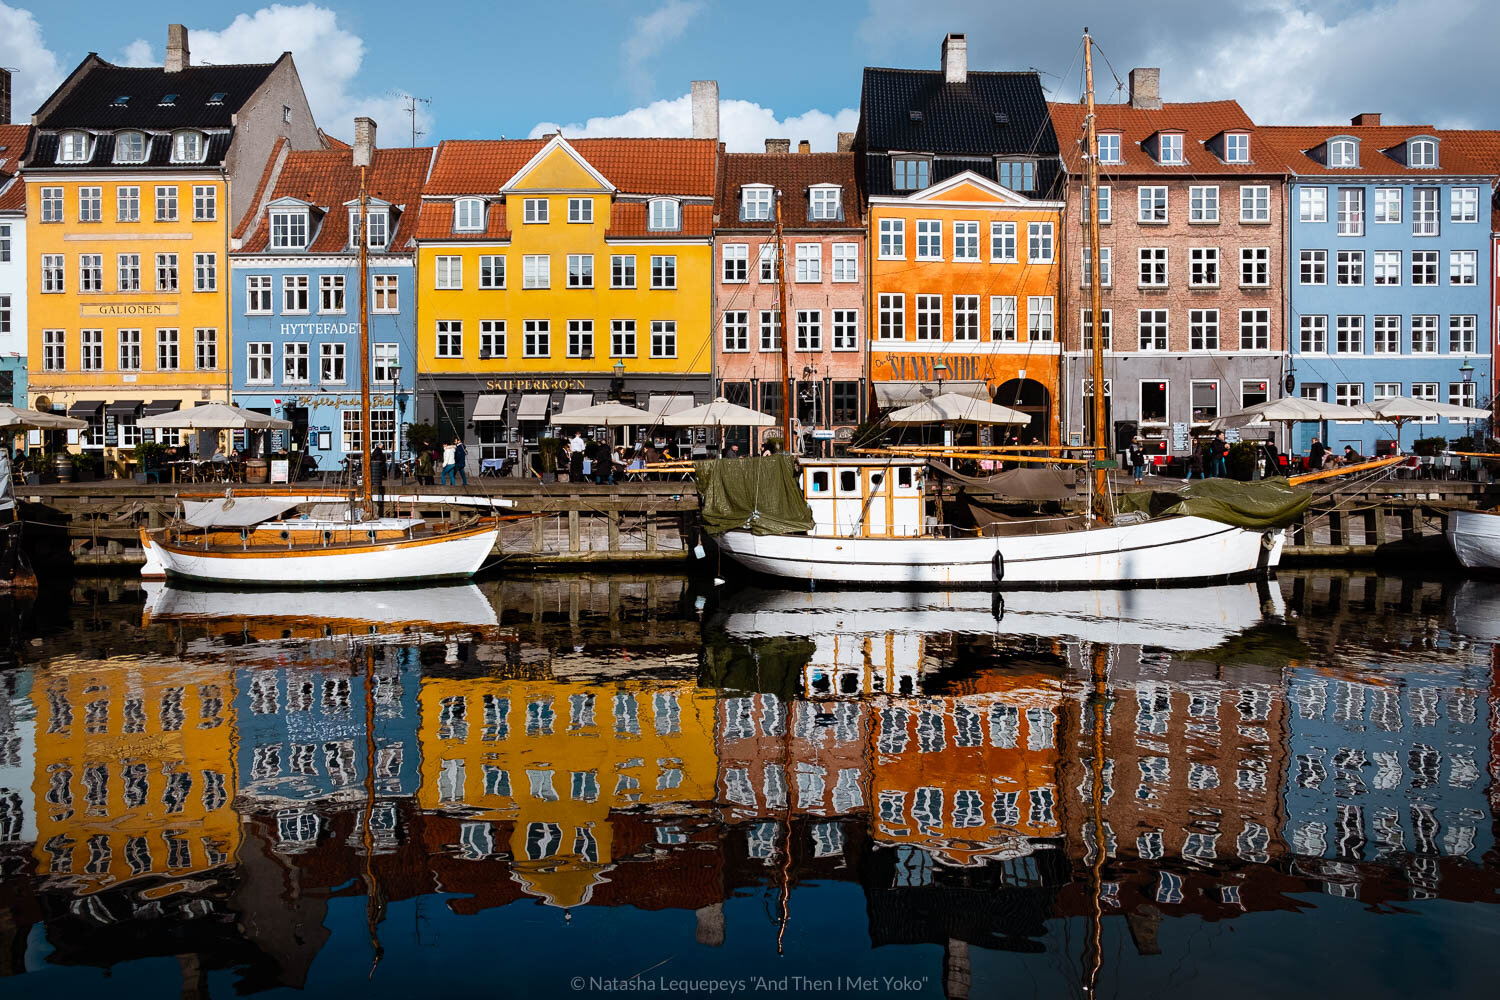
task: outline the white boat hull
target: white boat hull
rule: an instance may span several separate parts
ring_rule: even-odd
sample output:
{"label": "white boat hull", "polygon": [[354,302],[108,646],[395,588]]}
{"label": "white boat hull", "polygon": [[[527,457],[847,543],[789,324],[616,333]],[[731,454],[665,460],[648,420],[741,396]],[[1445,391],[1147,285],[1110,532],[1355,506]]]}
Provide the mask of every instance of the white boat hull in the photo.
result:
{"label": "white boat hull", "polygon": [[1283,530],[1249,530],[1191,515],[1132,524],[1047,534],[956,539],[932,538],[852,538],[793,535],[755,535],[747,531],[729,531],[717,539],[724,552],[751,570],[774,577],[855,585],[882,584],[915,587],[979,586],[1020,587],[1078,587],[1169,583],[1242,576],[1265,572],[1279,564],[1284,542]]}
{"label": "white boat hull", "polygon": [[1469,569],[1500,570],[1500,513],[1456,510],[1449,513],[1447,536],[1450,545],[1460,564]]}

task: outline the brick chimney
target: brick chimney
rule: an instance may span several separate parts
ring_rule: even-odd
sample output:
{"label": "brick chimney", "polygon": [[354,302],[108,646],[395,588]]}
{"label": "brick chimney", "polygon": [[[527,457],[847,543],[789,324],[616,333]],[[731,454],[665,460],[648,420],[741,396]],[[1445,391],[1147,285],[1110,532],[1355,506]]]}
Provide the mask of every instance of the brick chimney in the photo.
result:
{"label": "brick chimney", "polygon": [[376,122],[368,117],[357,117],[354,121],[353,163],[354,167],[368,167],[372,165],[376,139]]}
{"label": "brick chimney", "polygon": [[851,132],[838,132],[836,150],[841,153],[851,151],[853,146],[855,133]]}
{"label": "brick chimney", "polygon": [[789,153],[791,140],[783,138],[767,138],[765,141],[765,153]]}
{"label": "brick chimney", "polygon": [[164,68],[166,73],[176,73],[188,68],[191,64],[187,29],[182,24],[169,24]]}
{"label": "brick chimney", "polygon": [[691,81],[692,138],[718,139],[719,135],[719,99],[717,82],[712,80]]}
{"label": "brick chimney", "polygon": [[810,141],[805,139],[798,142],[798,154],[807,154],[811,152],[810,145]]}
{"label": "brick chimney", "polygon": [[1351,125],[1356,126],[1377,126],[1381,125],[1381,113],[1361,113],[1354,116],[1351,120]]}
{"label": "brick chimney", "polygon": [[946,83],[967,83],[967,46],[965,33],[950,33],[943,40],[941,55],[941,65]]}
{"label": "brick chimney", "polygon": [[12,92],[11,87],[11,73],[9,69],[0,68],[0,124],[11,124],[11,116]]}
{"label": "brick chimney", "polygon": [[1134,68],[1129,72],[1130,104],[1133,109],[1160,110],[1162,106],[1159,87],[1160,68]]}

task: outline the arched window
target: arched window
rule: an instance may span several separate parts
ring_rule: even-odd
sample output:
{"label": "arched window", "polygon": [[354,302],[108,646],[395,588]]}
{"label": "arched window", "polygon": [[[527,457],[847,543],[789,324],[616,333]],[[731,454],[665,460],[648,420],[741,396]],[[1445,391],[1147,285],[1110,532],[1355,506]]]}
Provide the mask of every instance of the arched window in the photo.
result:
{"label": "arched window", "polygon": [[114,163],[142,163],[147,159],[148,141],[144,133],[136,131],[124,131],[115,135]]}
{"label": "arched window", "polygon": [[200,163],[205,159],[207,151],[206,146],[206,138],[203,133],[194,131],[181,131],[174,134],[171,160],[175,163]]}
{"label": "arched window", "polygon": [[456,201],[454,229],[459,232],[470,232],[481,231],[484,227],[484,210],[483,200],[478,198],[463,198]]}
{"label": "arched window", "polygon": [[1330,140],[1329,146],[1328,165],[1334,167],[1358,167],[1357,145],[1353,140],[1347,139]]}
{"label": "arched window", "polygon": [[680,207],[678,201],[671,199],[654,199],[649,204],[649,214],[648,229],[656,231],[675,231],[680,229]]}
{"label": "arched window", "polygon": [[1437,143],[1429,139],[1413,139],[1408,144],[1408,166],[1418,168],[1435,168],[1437,164]]}
{"label": "arched window", "polygon": [[57,163],[76,163],[88,161],[92,157],[93,143],[93,138],[89,133],[81,131],[71,131],[60,134],[56,159]]}

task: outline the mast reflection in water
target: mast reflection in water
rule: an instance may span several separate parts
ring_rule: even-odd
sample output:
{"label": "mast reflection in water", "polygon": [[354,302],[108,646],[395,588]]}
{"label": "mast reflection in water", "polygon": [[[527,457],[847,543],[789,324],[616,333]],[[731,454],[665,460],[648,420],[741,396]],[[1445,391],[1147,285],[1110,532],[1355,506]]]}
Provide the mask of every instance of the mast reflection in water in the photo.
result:
{"label": "mast reflection in water", "polygon": [[[210,995],[351,989],[393,997],[445,985],[507,995],[565,993],[622,979],[768,981],[792,994],[837,991],[856,975],[925,995],[1158,995],[1169,990],[1362,993],[1482,991],[1481,973],[1461,959],[1496,934],[1496,652],[1500,584],[1285,572],[1271,585],[1090,593],[877,595],[746,590],[699,602],[681,578],[582,578],[336,595],[199,593],[109,581],[7,607],[0,704],[0,965],[8,995]],[[1355,935],[1363,948],[1329,952]]]}

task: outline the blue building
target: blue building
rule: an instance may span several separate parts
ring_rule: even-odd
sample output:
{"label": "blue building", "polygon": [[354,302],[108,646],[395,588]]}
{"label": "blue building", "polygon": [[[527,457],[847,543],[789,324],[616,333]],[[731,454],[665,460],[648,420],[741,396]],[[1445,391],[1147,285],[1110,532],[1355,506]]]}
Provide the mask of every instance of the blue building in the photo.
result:
{"label": "blue building", "polygon": [[[233,334],[231,374],[233,403],[292,421],[293,430],[273,436],[274,446],[308,452],[322,470],[337,468],[346,455],[360,453],[360,382],[366,371],[372,380],[372,441],[395,456],[409,451],[403,427],[413,420],[416,373],[414,243],[422,186],[432,152],[425,148],[374,150],[367,180],[370,207],[367,231],[370,254],[368,284],[371,357],[359,364],[359,258],[356,240],[359,173],[352,148],[341,147],[273,156],[262,182],[260,200],[238,234],[240,248],[231,254]],[[361,118],[356,142],[374,143],[374,125]]]}
{"label": "blue building", "polygon": [[[1346,127],[1278,127],[1259,130],[1281,149],[1289,173],[1288,338],[1292,393],[1353,406],[1396,395],[1479,406],[1489,403],[1490,196],[1497,172],[1480,150],[1471,148],[1470,133],[1435,130],[1426,126],[1381,126],[1378,115],[1363,114]],[[1336,451],[1350,444],[1363,456],[1388,449],[1397,432],[1391,423],[1299,424],[1292,445],[1304,452],[1316,432]],[[1474,426],[1464,421],[1434,420],[1407,426],[1400,436],[1407,447],[1417,437],[1461,437]]]}

